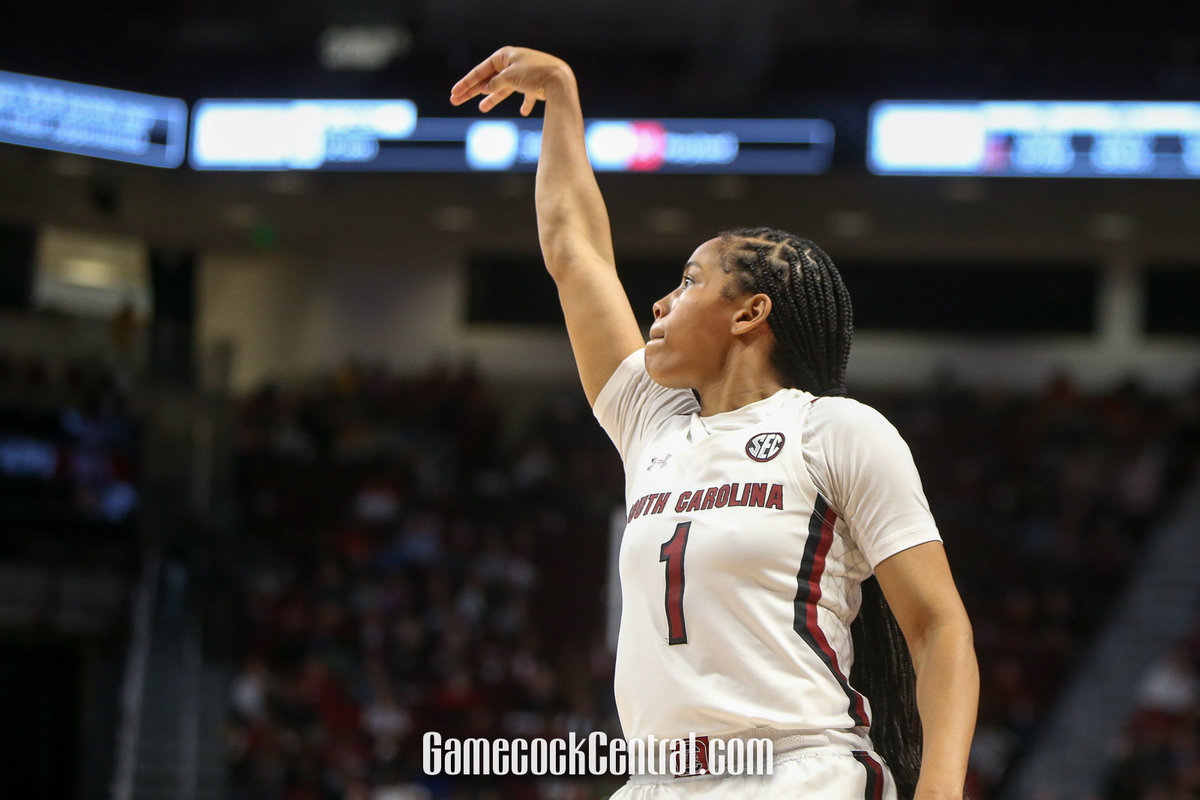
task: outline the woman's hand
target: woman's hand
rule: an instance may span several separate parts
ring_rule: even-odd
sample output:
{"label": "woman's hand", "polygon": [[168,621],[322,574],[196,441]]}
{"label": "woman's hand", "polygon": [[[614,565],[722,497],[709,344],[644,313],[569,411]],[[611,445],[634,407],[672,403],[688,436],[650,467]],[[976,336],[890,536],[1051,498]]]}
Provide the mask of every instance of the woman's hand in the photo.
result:
{"label": "woman's hand", "polygon": [[527,117],[539,100],[545,100],[557,89],[573,84],[574,77],[568,65],[560,59],[545,53],[527,48],[503,47],[473,69],[452,88],[451,103],[457,106],[480,94],[486,95],[480,103],[480,110],[486,113],[516,91],[525,96],[519,113]]}

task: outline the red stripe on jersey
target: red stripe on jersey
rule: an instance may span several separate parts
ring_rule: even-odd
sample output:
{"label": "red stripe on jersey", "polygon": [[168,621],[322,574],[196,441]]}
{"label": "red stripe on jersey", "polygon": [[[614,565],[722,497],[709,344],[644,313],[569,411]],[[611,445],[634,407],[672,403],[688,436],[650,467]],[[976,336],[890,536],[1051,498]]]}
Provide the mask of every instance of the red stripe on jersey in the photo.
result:
{"label": "red stripe on jersey", "polygon": [[884,789],[885,778],[882,765],[866,751],[852,751],[853,757],[866,768],[867,773],[866,784],[864,792],[864,800],[882,800]]}
{"label": "red stripe on jersey", "polygon": [[827,556],[832,544],[837,515],[824,498],[818,495],[810,521],[809,532],[801,567],[797,577],[797,592],[794,608],[794,629],[812,648],[831,671],[850,702],[849,713],[856,726],[869,726],[870,722],[863,697],[851,687],[838,662],[838,657],[818,623],[818,604],[822,594],[820,583],[823,576]]}

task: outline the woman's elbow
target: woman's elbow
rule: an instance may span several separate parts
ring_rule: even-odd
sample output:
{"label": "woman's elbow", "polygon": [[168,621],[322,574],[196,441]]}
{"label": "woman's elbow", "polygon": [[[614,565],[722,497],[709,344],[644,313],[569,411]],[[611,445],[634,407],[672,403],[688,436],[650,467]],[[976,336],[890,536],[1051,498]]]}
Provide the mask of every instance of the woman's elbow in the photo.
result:
{"label": "woman's elbow", "polygon": [[973,627],[964,609],[960,606],[956,608],[933,610],[918,623],[913,633],[914,642],[911,647],[914,657],[919,653],[924,654],[936,650],[944,652],[949,650],[969,653],[974,657],[974,640]]}

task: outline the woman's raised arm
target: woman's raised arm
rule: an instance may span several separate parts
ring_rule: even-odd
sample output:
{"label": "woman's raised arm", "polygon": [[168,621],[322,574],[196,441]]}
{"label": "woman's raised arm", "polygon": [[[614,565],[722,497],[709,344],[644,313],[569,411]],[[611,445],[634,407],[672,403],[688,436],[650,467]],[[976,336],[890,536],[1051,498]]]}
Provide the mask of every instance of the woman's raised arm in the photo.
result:
{"label": "woman's raised arm", "polygon": [[547,102],[536,184],[536,203],[540,242],[546,266],[556,283],[583,388],[591,404],[622,360],[645,344],[616,270],[606,208],[586,153],[583,120],[575,76],[566,63],[548,54],[523,48],[503,47],[472,70],[452,90],[451,100],[456,106],[482,93],[481,110],[487,112],[514,92],[525,95],[520,112],[527,116],[539,99]]}

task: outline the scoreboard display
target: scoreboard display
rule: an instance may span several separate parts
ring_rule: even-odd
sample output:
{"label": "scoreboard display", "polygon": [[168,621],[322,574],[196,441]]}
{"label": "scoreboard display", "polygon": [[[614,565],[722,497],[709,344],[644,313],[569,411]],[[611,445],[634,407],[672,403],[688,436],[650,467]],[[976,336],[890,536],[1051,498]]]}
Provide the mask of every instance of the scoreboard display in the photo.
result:
{"label": "scoreboard display", "polygon": [[[186,162],[196,170],[239,171],[534,172],[541,151],[541,118],[421,117],[412,100],[312,99],[203,99],[193,105],[190,126],[185,101],[0,71],[0,141],[171,169]],[[1200,102],[880,101],[870,109],[866,165],[878,175],[1200,178]],[[586,147],[593,169],[604,172],[810,175],[829,171],[836,137],[833,124],[826,119],[672,119],[594,119],[585,121]]]}
{"label": "scoreboard display", "polygon": [[[287,170],[431,172],[535,171],[540,151],[542,121],[538,119],[449,118],[419,117],[410,101],[257,101],[201,100],[193,110],[191,167],[206,170]],[[586,125],[586,142],[590,160],[597,171],[680,173],[813,174],[827,171],[833,152],[833,124],[821,119],[668,119],[664,120],[589,120]]]}
{"label": "scoreboard display", "polygon": [[0,142],[15,144],[165,168],[178,167],[183,161],[187,130],[187,106],[182,99],[161,97],[0,71]]}
{"label": "scoreboard display", "polygon": [[[589,120],[585,128],[585,140],[590,162],[596,171],[678,173],[819,174],[828,170],[833,153],[834,131],[832,124],[822,119],[664,119],[660,120]],[[467,124],[464,155],[467,167],[474,170],[531,171],[536,168],[541,146],[541,120],[479,120]]]}
{"label": "scoreboard display", "polygon": [[201,100],[194,106],[190,163],[196,169],[254,170],[319,169],[342,165],[361,169],[377,162],[383,150],[393,142],[402,141],[413,133],[417,117],[416,106],[409,100]]}
{"label": "scoreboard display", "polygon": [[1200,178],[1200,103],[1174,102],[938,102],[888,101],[875,104],[871,110],[868,165],[874,173],[888,175],[989,175],[994,176]]}

